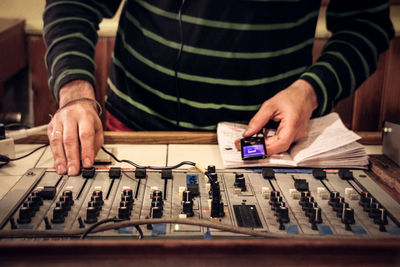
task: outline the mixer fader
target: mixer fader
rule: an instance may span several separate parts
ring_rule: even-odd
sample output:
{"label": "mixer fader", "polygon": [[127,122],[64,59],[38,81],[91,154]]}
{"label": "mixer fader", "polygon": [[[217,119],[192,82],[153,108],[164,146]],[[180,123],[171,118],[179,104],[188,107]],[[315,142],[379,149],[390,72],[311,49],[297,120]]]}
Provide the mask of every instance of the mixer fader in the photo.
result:
{"label": "mixer fader", "polygon": [[[118,220],[141,220],[171,218],[179,221],[168,223],[147,223],[140,228],[144,236],[161,238],[176,237],[193,238],[216,237],[239,237],[244,235],[202,225],[178,223],[184,221],[207,220],[216,221],[225,225],[250,229],[279,236],[290,234],[307,237],[328,236],[332,238],[387,238],[391,239],[400,237],[400,206],[363,171],[359,170],[285,169],[266,168],[258,170],[215,170],[215,166],[208,166],[209,178],[196,171],[179,169],[157,171],[142,169],[122,169],[115,167],[104,169],[85,168],[79,176],[57,175],[53,169],[30,169],[5,196],[0,202],[0,237],[6,237],[9,232],[25,230],[46,232],[50,238],[52,231],[63,231],[84,230],[99,222],[112,218]],[[91,234],[92,237],[132,237],[138,235],[137,228],[129,226]]]}

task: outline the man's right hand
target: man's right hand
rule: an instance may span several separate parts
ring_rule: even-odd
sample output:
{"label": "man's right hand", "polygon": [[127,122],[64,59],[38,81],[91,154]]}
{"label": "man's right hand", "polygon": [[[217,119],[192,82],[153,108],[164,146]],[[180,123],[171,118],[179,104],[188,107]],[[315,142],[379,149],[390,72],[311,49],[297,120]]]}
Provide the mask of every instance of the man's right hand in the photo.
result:
{"label": "man's right hand", "polygon": [[[93,166],[95,156],[103,144],[104,140],[103,133],[102,124],[97,112],[97,107],[95,103],[87,100],[83,100],[75,102],[56,113],[49,124],[47,133],[50,141],[50,145],[53,154],[55,167],[58,174],[78,175],[80,171],[80,160],[85,168]],[[77,80],[64,85],[59,92],[59,103],[60,107],[72,100],[83,97],[95,99],[94,90],[91,84],[85,81]]]}

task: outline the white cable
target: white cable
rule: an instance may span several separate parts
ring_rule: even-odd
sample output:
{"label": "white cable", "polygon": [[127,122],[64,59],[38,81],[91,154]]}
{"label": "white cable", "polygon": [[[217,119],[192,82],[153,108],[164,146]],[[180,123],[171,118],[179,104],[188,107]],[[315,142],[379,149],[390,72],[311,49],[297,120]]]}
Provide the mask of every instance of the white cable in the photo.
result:
{"label": "white cable", "polygon": [[21,139],[35,134],[42,131],[46,131],[48,126],[47,124],[45,125],[43,125],[35,127],[28,129],[23,129],[16,131],[7,132],[6,135],[7,138],[11,138],[15,140]]}

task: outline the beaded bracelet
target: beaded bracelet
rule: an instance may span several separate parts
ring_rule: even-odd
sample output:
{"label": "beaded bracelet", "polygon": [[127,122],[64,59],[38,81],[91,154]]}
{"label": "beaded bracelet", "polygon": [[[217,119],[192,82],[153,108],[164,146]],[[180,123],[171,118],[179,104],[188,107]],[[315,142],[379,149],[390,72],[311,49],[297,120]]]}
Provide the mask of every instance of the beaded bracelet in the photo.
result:
{"label": "beaded bracelet", "polygon": [[81,97],[79,98],[73,99],[69,101],[60,107],[59,108],[54,114],[53,116],[51,115],[49,116],[52,117],[56,114],[63,109],[68,106],[76,102],[81,101],[89,101],[93,102],[97,105],[98,111],[98,116],[100,117],[102,113],[102,108],[100,104],[97,100],[90,98],[85,97]]}

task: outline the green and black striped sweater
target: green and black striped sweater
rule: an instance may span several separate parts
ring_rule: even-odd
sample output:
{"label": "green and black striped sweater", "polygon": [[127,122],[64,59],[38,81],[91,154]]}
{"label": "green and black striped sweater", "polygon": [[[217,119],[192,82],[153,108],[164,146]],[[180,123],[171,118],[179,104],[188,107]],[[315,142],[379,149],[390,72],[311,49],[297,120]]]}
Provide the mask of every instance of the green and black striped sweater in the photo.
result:
{"label": "green and black striped sweater", "polygon": [[[312,49],[319,10],[321,2],[317,0],[186,0],[182,6],[182,0],[127,0],[121,14],[108,82],[109,87],[106,104],[108,111],[127,126],[135,130],[214,130],[218,121],[233,121],[248,122],[256,112],[262,103],[300,78],[312,84],[317,94],[319,106],[314,115],[318,116],[328,113],[337,101],[353,93],[356,88],[374,72],[377,67],[379,53],[387,49],[394,32],[389,17],[389,3],[385,0],[331,0],[327,12],[327,25],[332,35],[317,62],[312,65]],[[121,1],[105,0],[48,0],[43,16],[44,22],[44,38],[47,46],[46,63],[49,74],[49,85],[56,99],[61,86],[73,80],[80,79],[88,81],[94,85],[94,55],[98,26],[104,17],[113,17]],[[182,12],[180,21],[178,15],[180,7]]]}

